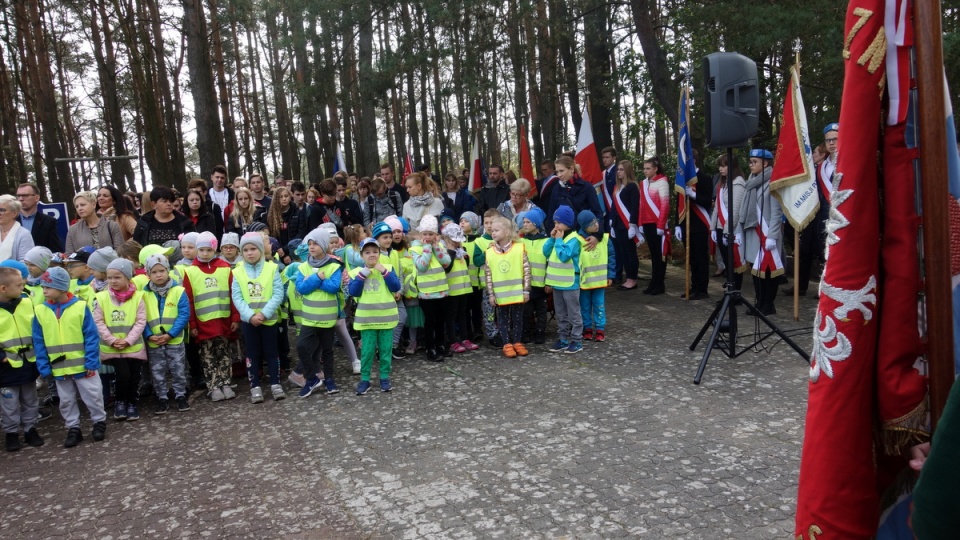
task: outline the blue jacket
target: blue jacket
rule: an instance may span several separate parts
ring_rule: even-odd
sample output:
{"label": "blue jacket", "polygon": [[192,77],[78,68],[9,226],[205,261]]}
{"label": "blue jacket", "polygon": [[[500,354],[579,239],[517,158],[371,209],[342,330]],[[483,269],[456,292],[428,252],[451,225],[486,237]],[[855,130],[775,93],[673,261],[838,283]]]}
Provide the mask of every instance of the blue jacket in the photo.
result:
{"label": "blue jacket", "polygon": [[[575,271],[574,281],[572,285],[568,287],[552,287],[557,290],[576,290],[580,288],[580,273],[579,269],[580,241],[577,236],[573,231],[568,231],[562,242],[552,237],[548,238],[543,247],[543,254],[549,259],[551,254],[556,248],[556,253],[561,262],[566,263],[572,261]],[[548,259],[547,265],[551,264]]]}
{"label": "blue jacket", "polygon": [[[295,288],[298,293],[302,295],[306,295],[314,292],[320,290],[329,294],[337,294],[340,290],[342,278],[342,264],[337,264],[335,271],[324,279],[320,279],[319,274],[315,272],[310,273],[307,277],[299,270],[295,276]],[[337,262],[334,258],[330,260]]]}
{"label": "blue jacket", "polygon": [[601,225],[600,233],[606,232],[604,213],[601,207],[597,192],[593,185],[577,176],[569,183],[557,180],[551,190],[549,207],[545,210],[547,218],[545,222],[545,230],[550,231],[553,227],[552,214],[562,205],[566,205],[572,208],[575,216],[583,210],[589,209],[600,219]]}
{"label": "blue jacket", "polygon": [[455,222],[459,223],[460,218],[464,212],[473,211],[477,201],[469,190],[464,188],[457,191],[455,201],[451,202],[446,193],[446,192],[441,193],[441,199],[444,203],[444,207],[451,210],[454,216]]}
{"label": "blue jacket", "polygon": [[[274,274],[271,297],[261,312],[268,319],[276,315],[281,305],[284,298],[284,290],[280,275],[280,269]],[[239,280],[233,279],[231,289],[231,297],[236,308],[240,316],[241,321],[248,322],[255,313],[243,298]],[[241,268],[251,279],[255,279],[259,277],[264,267],[264,261],[262,259],[255,264],[251,264],[245,261],[239,263],[237,268]]]}
{"label": "blue jacket", "polygon": [[[82,324],[82,331],[84,338],[84,349],[85,361],[84,368],[88,371],[97,371],[100,366],[100,340],[99,333],[89,308],[84,305],[84,320]],[[33,324],[33,343],[36,354],[36,364],[41,375],[46,377],[52,374],[51,365],[44,338],[44,331],[35,317]],[[59,319],[64,309],[78,302],[84,302],[75,296],[71,296],[69,300],[61,304],[52,304],[46,301],[35,307],[36,310],[49,309],[53,311]],[[83,378],[87,374],[79,373],[72,378]]]}
{"label": "blue jacket", "polygon": [[[358,274],[356,278],[351,279],[348,286],[348,293],[351,297],[356,298],[362,296],[365,279],[362,274]],[[401,282],[394,271],[392,270],[383,275],[387,288],[391,293],[395,293],[401,290]]]}
{"label": "blue jacket", "polygon": [[[178,337],[183,331],[187,329],[189,324],[190,308],[189,300],[185,292],[179,299],[177,309],[177,317],[172,326],[164,332],[168,334],[173,338]],[[144,288],[144,294],[156,296],[157,300],[159,314],[162,318],[165,303],[158,294],[151,290],[148,283]],[[144,339],[154,335],[148,324],[144,330]],[[175,280],[175,285],[178,285]]]}

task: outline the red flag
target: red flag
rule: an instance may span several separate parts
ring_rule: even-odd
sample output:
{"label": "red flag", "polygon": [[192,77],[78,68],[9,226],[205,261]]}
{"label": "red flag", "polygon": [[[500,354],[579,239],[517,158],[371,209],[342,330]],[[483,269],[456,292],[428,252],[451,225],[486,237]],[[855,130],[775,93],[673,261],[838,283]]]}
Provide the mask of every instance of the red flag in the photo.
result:
{"label": "red flag", "polygon": [[791,76],[787,89],[782,116],[783,120],[776,151],[775,162],[770,181],[770,191],[780,202],[784,214],[796,230],[802,230],[816,215],[819,205],[815,167],[812,156],[812,147],[803,103],[797,66],[793,66],[790,71]]}
{"label": "red flag", "polygon": [[[854,0],[849,3],[845,25],[845,74],[840,121],[846,135],[840,138],[831,216],[827,226],[827,265],[820,286],[820,298],[816,315],[806,423],[800,471],[795,534],[799,540],[864,539],[875,537],[881,513],[881,499],[896,473],[907,465],[899,454],[924,433],[926,381],[914,366],[923,354],[920,343],[917,299],[921,289],[917,257],[917,228],[912,161],[915,151],[906,147],[904,122],[879,131],[884,107],[882,91],[885,74],[885,0]],[[883,177],[879,174],[877,155],[882,154]],[[893,9],[903,9],[899,1]]]}
{"label": "red flag", "polygon": [[582,114],[582,121],[579,133],[575,158],[575,162],[580,168],[580,176],[585,180],[593,184],[597,184],[603,180],[603,174],[598,157],[598,154],[592,133],[591,125],[587,103],[585,102]]}
{"label": "red flag", "polygon": [[485,181],[483,168],[480,156],[480,151],[479,130],[475,134],[475,139],[471,153],[469,167],[470,171],[467,189],[472,192],[476,192],[483,187]]}
{"label": "red flag", "polygon": [[409,150],[407,150],[404,161],[404,170],[403,174],[404,178],[408,175],[413,173],[414,169]]}
{"label": "red flag", "polygon": [[530,198],[536,197],[537,193],[536,180],[531,154],[526,134],[525,126],[521,124],[520,129],[520,177],[527,180],[531,183],[531,190],[529,194]]}

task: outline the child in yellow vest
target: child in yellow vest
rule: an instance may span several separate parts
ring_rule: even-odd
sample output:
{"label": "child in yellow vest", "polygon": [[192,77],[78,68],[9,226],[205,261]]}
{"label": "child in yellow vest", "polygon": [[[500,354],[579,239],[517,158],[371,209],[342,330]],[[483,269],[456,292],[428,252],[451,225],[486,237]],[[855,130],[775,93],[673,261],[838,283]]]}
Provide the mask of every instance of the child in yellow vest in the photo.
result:
{"label": "child in yellow vest", "polygon": [[68,292],[71,278],[65,269],[51,266],[40,279],[45,301],[34,309],[36,316],[33,323],[33,345],[36,352],[37,367],[42,376],[54,376],[60,398],[59,405],[68,433],[64,446],[73,447],[83,440],[80,425],[80,410],[77,400],[81,398],[88,410],[94,423],[92,435],[95,441],[104,440],[106,431],[106,415],[103,404],[102,385],[97,373],[100,363],[100,340],[97,327],[92,315],[84,302]]}
{"label": "child in yellow vest", "polygon": [[146,308],[143,299],[143,291],[139,290],[132,284],[133,264],[126,259],[118,258],[109,264],[107,270],[108,289],[96,294],[97,305],[92,313],[100,336],[100,353],[102,361],[111,363],[116,371],[116,392],[114,406],[114,418],[119,421],[126,420],[134,421],[140,418],[138,407],[141,368],[147,357],[143,334],[146,324]]}
{"label": "child in yellow vest", "polygon": [[543,230],[545,215],[541,208],[534,208],[528,211],[518,214],[515,219],[530,263],[531,275],[530,301],[524,305],[524,333],[532,337],[532,341],[536,344],[544,344],[546,339],[545,334],[548,315],[547,294],[545,290],[546,257],[543,253],[543,245],[547,242],[547,237]]}
{"label": "child in yellow vest", "polygon": [[26,278],[25,289],[29,295],[33,304],[36,305],[43,303],[44,299],[42,288],[39,279],[48,268],[53,257],[53,253],[48,248],[41,246],[36,246],[28,251],[24,257],[23,261],[28,270],[28,277]]}
{"label": "child in yellow vest", "polygon": [[150,281],[144,290],[144,299],[147,316],[145,335],[147,339],[147,351],[154,391],[157,398],[157,405],[154,412],[158,415],[165,414],[169,410],[166,377],[170,373],[174,395],[178,410],[182,412],[190,409],[186,394],[186,357],[184,339],[186,337],[189,324],[190,306],[184,289],[170,275],[170,267],[168,259],[162,254],[155,254],[147,257],[144,266],[148,270]]}
{"label": "child in yellow vest", "polygon": [[466,238],[462,245],[467,254],[468,271],[470,276],[472,291],[467,302],[467,310],[468,334],[471,338],[471,342],[475,343],[483,339],[484,333],[484,322],[482,307],[484,300],[483,287],[480,282],[479,275],[479,269],[475,264],[475,244],[481,235],[482,227],[482,220],[477,214],[471,211],[462,213],[459,224]]}
{"label": "child in yellow vest", "polygon": [[41,446],[44,442],[36,430],[39,419],[39,401],[35,382],[39,373],[36,368],[32,334],[34,315],[34,303],[23,293],[24,277],[29,274],[25,265],[15,260],[0,261],[0,345],[4,356],[0,362],[0,422],[5,433],[5,450],[9,452],[19,450],[21,446],[19,433],[22,427],[25,441],[31,446]]}
{"label": "child in yellow vest", "polygon": [[450,343],[450,350],[455,353],[462,353],[479,349],[470,339],[469,329],[467,319],[467,309],[473,289],[470,278],[467,253],[462,244],[467,240],[460,226],[450,221],[443,229],[443,238],[452,261],[447,277],[449,292],[447,303],[447,315],[444,320],[446,326],[445,333]]}
{"label": "child in yellow vest", "polygon": [[436,217],[428,214],[421,218],[418,230],[422,239],[414,241],[411,251],[417,272],[416,282],[418,290],[419,303],[424,315],[423,343],[426,349],[428,361],[443,361],[443,358],[452,356],[445,339],[444,325],[446,301],[449,291],[445,274],[451,263],[450,257],[438,234],[438,223]]}
{"label": "child in yellow vest", "polygon": [[378,243],[371,237],[361,243],[361,255],[364,261],[364,267],[351,270],[348,292],[358,303],[354,326],[361,334],[361,380],[356,389],[357,395],[363,395],[369,390],[371,373],[374,358],[379,349],[380,367],[380,387],[382,392],[388,392],[393,389],[389,378],[391,373],[393,328],[398,324],[398,314],[394,294],[401,290],[401,282],[394,271],[380,262],[380,251]]}
{"label": "child in yellow vest", "polygon": [[484,282],[485,253],[493,241],[490,232],[492,225],[492,220],[502,215],[494,208],[490,208],[483,214],[483,234],[474,241],[474,248],[471,257],[473,266],[478,269],[478,286],[481,292],[481,309],[484,332],[489,344],[494,347],[500,348],[506,343],[500,335],[495,316],[495,305],[488,303],[489,295],[485,293],[486,286]]}
{"label": "child in yellow vest", "polygon": [[547,258],[545,285],[552,289],[556,317],[558,324],[558,340],[549,350],[553,352],[575,354],[583,350],[582,342],[583,324],[579,300],[580,293],[579,272],[580,242],[574,231],[576,217],[571,207],[561,204],[553,214],[554,228],[543,247],[543,253]]}
{"label": "child in yellow vest", "polygon": [[93,246],[86,246],[69,255],[65,262],[65,266],[71,277],[70,292],[82,300],[87,303],[87,307],[92,310],[94,306],[94,296],[96,292],[93,285],[94,280],[94,276],[92,271],[87,264],[89,257],[95,250]]}
{"label": "child in yellow vest", "polygon": [[499,333],[504,343],[502,350],[507,359],[528,355],[528,351],[522,342],[523,326],[523,304],[529,301],[531,277],[529,261],[522,243],[516,241],[516,237],[511,220],[502,216],[492,219],[490,232],[493,242],[487,250],[485,256],[485,282],[489,303],[495,306]]}
{"label": "child in yellow vest", "polygon": [[108,288],[106,274],[107,266],[111,262],[119,257],[118,253],[110,246],[98,249],[90,255],[87,264],[94,276],[93,287],[96,292],[100,292]]}
{"label": "child in yellow vest", "polygon": [[578,239],[581,243],[581,250],[579,259],[580,271],[580,310],[584,328],[582,336],[583,340],[605,341],[605,288],[610,285],[615,274],[615,256],[609,234],[604,234],[593,250],[586,250],[587,238],[599,232],[599,220],[590,210],[583,210],[578,215],[578,223],[580,227],[577,233]]}

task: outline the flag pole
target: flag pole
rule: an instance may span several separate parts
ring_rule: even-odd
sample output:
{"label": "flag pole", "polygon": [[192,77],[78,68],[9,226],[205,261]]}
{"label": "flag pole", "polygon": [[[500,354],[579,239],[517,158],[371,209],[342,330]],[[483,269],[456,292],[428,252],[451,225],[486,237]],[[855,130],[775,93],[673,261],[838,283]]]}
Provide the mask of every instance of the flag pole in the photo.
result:
{"label": "flag pole", "polygon": [[795,321],[799,321],[799,287],[800,251],[800,232],[794,227],[794,281],[793,294],[793,315]]}
{"label": "flag pole", "polygon": [[[686,236],[684,244],[685,244],[685,300],[690,301],[691,278],[690,257],[690,215],[692,210],[692,206],[696,201],[688,201],[691,203],[686,205],[685,220],[685,227],[684,232]],[[686,78],[685,76],[684,88],[686,104],[685,111],[686,118],[685,119],[688,131],[690,134],[690,118],[689,109],[690,105],[689,94],[689,87],[686,86]],[[680,196],[687,197],[686,193]],[[678,145],[678,152],[681,150]],[[690,178],[685,181],[689,182]]]}
{"label": "flag pole", "polygon": [[941,12],[941,1],[931,0],[927,2],[914,2],[914,22],[916,46],[917,85],[919,96],[919,143],[922,196],[923,261],[926,317],[925,337],[927,354],[930,399],[931,429],[935,428],[944,410],[954,379],[954,345],[951,285],[949,212],[947,204],[949,199],[947,156],[946,149],[946,113],[945,108]]}

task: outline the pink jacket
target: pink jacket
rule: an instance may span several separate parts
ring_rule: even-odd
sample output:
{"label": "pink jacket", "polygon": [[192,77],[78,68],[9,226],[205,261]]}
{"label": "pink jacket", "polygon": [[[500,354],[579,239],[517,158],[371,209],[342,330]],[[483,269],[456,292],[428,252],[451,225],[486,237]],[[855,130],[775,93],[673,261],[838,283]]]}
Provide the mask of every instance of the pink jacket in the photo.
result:
{"label": "pink jacket", "polygon": [[[124,339],[130,344],[143,339],[143,335],[146,325],[146,312],[144,302],[141,300],[137,308],[137,315],[136,320],[129,334]],[[94,320],[99,332],[100,338],[106,344],[111,345],[119,339],[111,334],[105,322],[103,307],[98,303],[93,312]],[[147,361],[147,355],[146,346],[139,351],[134,353],[106,353],[101,350],[100,356],[102,361],[114,358],[133,358]],[[109,287],[111,303],[115,306],[119,306],[122,304],[117,301]]]}
{"label": "pink jacket", "polygon": [[[641,184],[640,193],[640,209],[639,220],[641,225],[648,224],[656,224],[657,229],[666,229],[670,206],[670,194],[669,182],[665,176],[659,175],[650,180],[645,182],[648,185],[647,194],[644,193],[643,184]],[[648,198],[659,211],[659,217],[648,201]]]}

